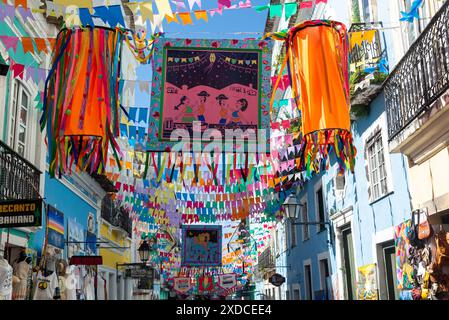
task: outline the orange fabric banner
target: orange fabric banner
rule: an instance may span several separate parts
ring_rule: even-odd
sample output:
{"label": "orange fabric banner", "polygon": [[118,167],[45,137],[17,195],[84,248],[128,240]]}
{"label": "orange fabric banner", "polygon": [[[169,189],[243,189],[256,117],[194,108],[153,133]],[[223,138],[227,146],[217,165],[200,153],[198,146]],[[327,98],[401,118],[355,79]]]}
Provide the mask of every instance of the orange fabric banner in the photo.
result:
{"label": "orange fabric banner", "polygon": [[342,33],[346,31],[344,25],[338,24],[340,28],[339,32],[334,26],[324,24],[311,27],[301,25],[293,29],[290,44],[289,59],[293,88],[295,92],[299,93],[299,104],[302,114],[302,131],[304,135],[318,130],[329,129],[341,129],[350,130],[349,108],[350,104],[349,96],[347,44],[345,39],[342,39]]}

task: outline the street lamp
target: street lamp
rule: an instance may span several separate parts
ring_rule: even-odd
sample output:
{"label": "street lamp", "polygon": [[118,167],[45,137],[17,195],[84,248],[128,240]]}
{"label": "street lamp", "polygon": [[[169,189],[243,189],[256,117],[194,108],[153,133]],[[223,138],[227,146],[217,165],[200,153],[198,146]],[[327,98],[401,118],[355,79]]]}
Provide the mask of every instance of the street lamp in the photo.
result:
{"label": "street lamp", "polygon": [[141,243],[141,244],[138,249],[139,257],[140,255],[140,260],[144,263],[148,261],[149,259],[150,251],[150,247],[146,239]]}
{"label": "street lamp", "polygon": [[285,200],[283,204],[286,212],[286,216],[290,219],[292,220],[297,219],[300,217],[300,207],[304,206],[302,205],[304,204],[299,203],[296,197],[291,195]]}
{"label": "street lamp", "polygon": [[289,218],[291,225],[325,225],[329,227],[329,234],[330,238],[329,243],[332,244],[332,229],[330,221],[314,221],[316,222],[303,221],[297,222],[298,219],[300,219],[300,208],[305,205],[299,202],[295,196],[289,195],[283,204],[286,212],[286,217]]}

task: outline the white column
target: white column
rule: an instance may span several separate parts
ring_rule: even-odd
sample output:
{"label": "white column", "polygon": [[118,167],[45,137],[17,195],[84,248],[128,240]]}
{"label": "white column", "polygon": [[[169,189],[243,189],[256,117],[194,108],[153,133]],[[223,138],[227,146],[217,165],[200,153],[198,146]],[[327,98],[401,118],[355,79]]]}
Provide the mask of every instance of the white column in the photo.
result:
{"label": "white column", "polygon": [[125,300],[133,300],[133,279],[127,278],[125,280],[125,286],[124,284],[125,290]]}
{"label": "white column", "polygon": [[117,277],[115,272],[111,272],[110,274],[109,272],[109,289],[108,296],[109,300],[117,300]]}
{"label": "white column", "polygon": [[124,296],[123,291],[124,293],[123,277],[124,277],[122,273],[121,273],[118,278],[116,283],[117,283],[116,293],[117,295],[117,300],[124,300]]}

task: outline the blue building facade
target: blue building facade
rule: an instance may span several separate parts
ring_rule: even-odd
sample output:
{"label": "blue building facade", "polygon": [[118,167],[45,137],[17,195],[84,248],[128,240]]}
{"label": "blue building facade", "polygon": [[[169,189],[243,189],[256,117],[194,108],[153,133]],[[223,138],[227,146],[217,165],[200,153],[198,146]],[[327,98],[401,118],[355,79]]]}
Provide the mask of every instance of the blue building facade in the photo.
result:
{"label": "blue building facade", "polygon": [[[104,197],[105,193],[93,179],[85,174],[74,173],[72,176],[59,179],[51,179],[47,171],[45,174],[45,189],[44,193],[45,201],[47,205],[46,210],[49,210],[49,245],[61,250],[61,257],[66,259],[75,254],[85,254],[94,255],[98,253],[95,243],[84,243],[92,241],[95,242],[99,236],[98,220],[101,215],[101,201]],[[45,238],[46,222],[44,218],[42,228],[35,233],[29,246],[36,251],[38,256],[41,256]],[[60,218],[59,223],[52,220],[55,215]]]}
{"label": "blue building facade", "polygon": [[326,172],[315,176],[305,184],[303,188],[297,192],[296,196],[301,205],[300,222],[329,222],[329,225],[293,225],[288,220],[276,229],[284,234],[286,243],[277,255],[277,272],[286,276],[286,283],[280,286],[279,299],[358,299],[358,289],[362,291],[365,279],[359,269],[367,266],[373,268],[380,299],[392,299],[398,295],[395,288],[394,253],[394,227],[410,217],[411,207],[407,179],[406,160],[402,154],[390,154],[388,150],[387,125],[385,116],[384,97],[381,92],[371,103],[363,116],[359,116],[353,123],[352,130],[357,154],[354,174],[346,172],[342,177],[337,175],[337,164],[331,160],[331,168]]}

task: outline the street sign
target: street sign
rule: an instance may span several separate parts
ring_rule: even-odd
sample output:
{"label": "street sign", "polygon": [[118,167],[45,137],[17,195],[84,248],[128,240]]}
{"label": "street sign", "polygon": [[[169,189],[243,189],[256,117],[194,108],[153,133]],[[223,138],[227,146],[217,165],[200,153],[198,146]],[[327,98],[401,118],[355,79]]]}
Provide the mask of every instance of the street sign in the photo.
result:
{"label": "street sign", "polygon": [[269,278],[269,282],[273,285],[278,287],[282,285],[285,281],[285,277],[284,277],[281,275],[276,273]]}
{"label": "street sign", "polygon": [[153,278],[154,276],[154,269],[150,267],[138,265],[134,266],[128,266],[126,270],[125,271],[125,275],[126,277],[135,278],[146,278],[144,277]]}

